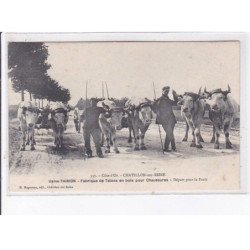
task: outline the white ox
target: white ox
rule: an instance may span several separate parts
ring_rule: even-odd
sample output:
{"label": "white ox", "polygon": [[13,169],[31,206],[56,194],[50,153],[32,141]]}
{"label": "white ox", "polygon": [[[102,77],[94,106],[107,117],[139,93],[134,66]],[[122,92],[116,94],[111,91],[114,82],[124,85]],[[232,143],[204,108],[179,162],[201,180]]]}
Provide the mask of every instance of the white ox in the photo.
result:
{"label": "white ox", "polygon": [[[130,122],[128,123],[129,127],[130,135],[131,137],[131,130],[133,130],[134,137],[135,141],[135,145],[134,150],[136,151],[141,149],[142,150],[146,150],[146,145],[145,147],[144,139],[146,132],[151,124],[153,113],[151,106],[151,101],[146,98],[141,98],[133,97],[127,101],[125,105],[125,107],[126,111],[129,116],[129,118]],[[140,143],[141,140],[141,145]]]}
{"label": "white ox", "polygon": [[213,137],[211,141],[212,142],[214,142],[214,148],[218,150],[220,146],[219,143],[220,131],[223,130],[225,137],[226,146],[227,150],[232,148],[232,144],[230,140],[229,139],[229,134],[231,126],[233,121],[239,113],[239,106],[235,100],[230,96],[227,94],[231,93],[231,91],[230,87],[228,85],[228,90],[224,91],[220,90],[222,89],[217,89],[210,92],[206,91],[206,87],[204,91],[207,97],[206,101],[209,106],[209,117],[213,123]]}
{"label": "white ox", "polygon": [[33,103],[29,101],[25,101],[20,103],[18,108],[17,117],[19,119],[21,131],[22,133],[22,145],[20,150],[23,151],[25,150],[25,146],[30,144],[31,146],[30,150],[35,150],[35,137],[34,139],[35,131],[35,124],[37,123],[39,110],[37,106]]}
{"label": "white ox", "polygon": [[179,100],[178,105],[181,105],[181,113],[184,118],[186,122],[186,133],[184,139],[183,137],[183,141],[187,141],[189,128],[191,128],[192,132],[193,138],[192,142],[190,146],[193,147],[202,148],[201,141],[203,142],[203,140],[200,133],[200,128],[202,123],[206,105],[205,100],[201,99],[200,90],[198,94],[191,92],[185,92],[183,96],[178,98],[180,99]]}
{"label": "white ox", "polygon": [[117,107],[113,101],[105,99],[105,100],[98,102],[97,106],[103,108],[104,112],[100,114],[99,119],[99,125],[102,133],[107,143],[105,153],[110,153],[110,144],[114,143],[113,144],[114,149],[115,153],[119,153],[119,152],[116,141],[116,130],[120,130],[122,128],[121,124],[122,120],[122,116],[124,112],[124,109],[120,107]]}

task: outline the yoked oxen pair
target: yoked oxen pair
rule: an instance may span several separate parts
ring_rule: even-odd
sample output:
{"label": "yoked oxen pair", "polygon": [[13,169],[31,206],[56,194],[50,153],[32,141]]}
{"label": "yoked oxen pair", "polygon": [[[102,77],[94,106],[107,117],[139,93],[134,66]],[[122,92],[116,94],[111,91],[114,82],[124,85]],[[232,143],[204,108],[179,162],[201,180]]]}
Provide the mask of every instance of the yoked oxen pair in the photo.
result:
{"label": "yoked oxen pair", "polygon": [[230,96],[227,94],[231,93],[231,89],[229,85],[228,86],[228,90],[224,91],[220,89],[216,89],[210,92],[206,90],[206,87],[204,90],[204,94],[206,98],[205,100],[206,102],[209,106],[209,117],[210,119],[213,123],[213,136],[211,142],[213,143],[214,141],[214,148],[218,150],[220,146],[219,142],[220,132],[222,130],[224,131],[226,146],[227,150],[232,148],[232,144],[230,140],[229,139],[229,134],[232,123],[239,111],[239,106],[234,99]]}
{"label": "yoked oxen pair", "polygon": [[191,128],[192,132],[193,138],[192,142],[190,146],[193,147],[202,148],[201,142],[203,142],[203,138],[201,136],[200,129],[201,123],[202,125],[203,117],[205,112],[206,104],[201,95],[201,91],[200,89],[197,95],[197,93],[189,92],[185,92],[184,95],[179,97],[178,105],[181,105],[181,112],[186,122],[186,133],[184,139],[183,137],[183,141],[187,141],[189,128]]}
{"label": "yoked oxen pair", "polygon": [[123,115],[125,110],[121,107],[117,107],[113,101],[106,99],[101,101],[97,104],[98,107],[102,107],[104,111],[99,115],[99,125],[102,133],[107,144],[106,147],[105,153],[110,153],[110,146],[113,142],[113,145],[115,153],[119,153],[116,140],[116,130],[120,130],[122,128],[121,124]]}
{"label": "yoked oxen pair", "polygon": [[53,131],[54,140],[54,144],[55,144],[57,149],[62,148],[63,148],[63,138],[64,132],[66,129],[66,125],[68,121],[68,111],[67,106],[61,103],[56,103],[55,105],[50,108],[49,122],[49,126]]}
{"label": "yoked oxen pair", "polygon": [[23,151],[25,150],[25,146],[30,144],[31,146],[30,150],[35,150],[34,144],[35,146],[35,143],[36,145],[34,135],[35,137],[35,125],[37,122],[40,111],[37,106],[33,103],[29,101],[24,101],[26,102],[21,102],[18,109],[17,116],[19,120],[22,134],[22,145],[20,150]]}
{"label": "yoked oxen pair", "polygon": [[135,142],[134,150],[136,151],[141,149],[142,150],[146,150],[146,145],[145,147],[144,139],[146,132],[148,129],[151,123],[153,115],[151,105],[151,101],[146,98],[136,98],[134,97],[132,98],[126,102],[125,107],[128,117],[129,123],[128,121],[129,133],[129,141],[131,141],[131,130],[133,131]]}

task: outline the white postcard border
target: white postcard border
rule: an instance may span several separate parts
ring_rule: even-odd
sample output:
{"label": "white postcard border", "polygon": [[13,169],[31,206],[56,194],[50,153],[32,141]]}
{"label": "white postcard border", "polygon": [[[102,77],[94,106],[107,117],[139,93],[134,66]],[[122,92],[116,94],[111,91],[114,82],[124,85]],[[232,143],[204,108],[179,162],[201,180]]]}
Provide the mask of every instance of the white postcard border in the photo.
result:
{"label": "white postcard border", "polygon": [[[233,41],[238,40],[241,44],[241,49],[240,53],[241,57],[240,61],[241,65],[241,80],[240,78],[241,90],[240,98],[241,106],[241,120],[240,127],[241,141],[240,145],[241,183],[240,193],[245,193],[250,191],[250,185],[247,181],[247,174],[249,177],[249,171],[247,171],[247,165],[249,157],[247,153],[248,125],[249,125],[246,108],[250,98],[246,82],[247,65],[249,51],[247,47],[247,35],[243,33],[64,33],[12,33],[3,33],[2,36],[2,160],[2,171],[3,211],[13,211],[14,206],[21,197],[23,205],[27,199],[27,204],[33,204],[32,199],[37,200],[41,194],[29,196],[26,192],[20,197],[12,196],[8,196],[7,186],[8,174],[8,133],[6,133],[8,130],[7,94],[7,74],[8,70],[7,65],[7,42],[12,41],[23,41],[30,42],[41,41],[45,42],[86,41],[226,41],[228,40]],[[83,196],[73,196],[76,203],[83,198],[87,200],[89,196],[84,194]],[[215,192],[196,192],[191,193],[202,194],[215,193]],[[65,202],[69,198],[68,195],[63,195]],[[164,194],[174,194],[174,192],[164,192]],[[218,193],[226,193],[223,191],[215,191]],[[59,199],[53,195],[52,197],[56,200]],[[50,196],[47,194],[42,199]],[[25,205],[21,208],[25,210]],[[181,193],[178,192],[178,197]],[[61,200],[62,195],[59,195]],[[187,193],[191,194],[188,190]],[[51,198],[47,198],[51,201]],[[50,205],[48,202],[48,208]],[[40,209],[43,210],[42,206]]]}

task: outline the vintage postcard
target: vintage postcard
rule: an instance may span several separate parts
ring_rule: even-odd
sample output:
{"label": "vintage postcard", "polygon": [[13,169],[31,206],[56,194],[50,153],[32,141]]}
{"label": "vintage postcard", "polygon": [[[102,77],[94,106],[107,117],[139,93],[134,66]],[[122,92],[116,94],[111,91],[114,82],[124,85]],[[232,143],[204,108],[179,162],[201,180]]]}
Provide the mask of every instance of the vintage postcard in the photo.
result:
{"label": "vintage postcard", "polygon": [[245,111],[242,92],[244,88],[244,78],[242,74],[242,57],[243,51],[242,38],[235,35],[205,35],[151,34],[115,34],[5,34],[3,40],[3,52],[4,96],[5,104],[3,108],[6,115],[6,162],[4,166],[7,178],[6,185],[8,195],[42,194],[143,194],[192,193],[244,193],[245,178],[242,178],[245,167],[241,160],[242,149],[242,115]]}

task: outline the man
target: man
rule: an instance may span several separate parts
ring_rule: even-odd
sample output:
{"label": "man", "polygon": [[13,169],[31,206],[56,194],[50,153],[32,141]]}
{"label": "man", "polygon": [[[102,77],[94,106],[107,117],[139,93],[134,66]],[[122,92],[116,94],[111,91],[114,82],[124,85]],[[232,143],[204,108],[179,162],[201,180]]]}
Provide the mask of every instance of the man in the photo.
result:
{"label": "man", "polygon": [[165,86],[162,90],[162,96],[156,100],[154,102],[153,106],[154,110],[157,114],[156,121],[157,124],[161,124],[163,128],[166,133],[164,145],[164,151],[167,152],[172,152],[169,148],[170,143],[171,141],[171,147],[173,151],[176,151],[176,147],[175,142],[174,133],[173,133],[175,125],[177,122],[175,116],[173,112],[172,106],[176,106],[178,101],[178,96],[174,90],[172,92],[174,100],[174,101],[169,98],[168,96],[170,88],[169,86]]}
{"label": "man", "polygon": [[86,152],[89,158],[92,157],[92,153],[90,141],[90,136],[92,136],[96,149],[97,156],[100,158],[103,158],[103,155],[100,142],[101,142],[101,132],[99,126],[98,120],[99,116],[103,111],[103,108],[99,107],[97,107],[97,100],[93,98],[91,98],[91,107],[85,109],[87,110],[82,114],[83,124],[83,135],[85,143]]}
{"label": "man", "polygon": [[74,113],[74,122],[76,131],[79,132],[79,109],[76,107],[75,106]]}

